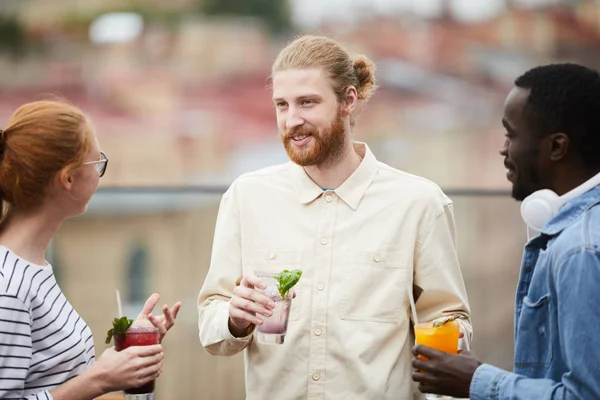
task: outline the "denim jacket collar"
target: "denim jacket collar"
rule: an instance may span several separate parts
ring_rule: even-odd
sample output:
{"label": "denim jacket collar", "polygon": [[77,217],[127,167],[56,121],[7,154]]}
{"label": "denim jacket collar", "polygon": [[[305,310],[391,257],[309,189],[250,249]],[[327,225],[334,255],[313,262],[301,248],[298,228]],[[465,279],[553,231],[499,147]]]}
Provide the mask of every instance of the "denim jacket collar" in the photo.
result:
{"label": "denim jacket collar", "polygon": [[542,234],[553,236],[558,234],[563,230],[575,222],[583,213],[596,204],[600,203],[600,184],[587,192],[568,201],[550,221],[546,224],[542,230]]}

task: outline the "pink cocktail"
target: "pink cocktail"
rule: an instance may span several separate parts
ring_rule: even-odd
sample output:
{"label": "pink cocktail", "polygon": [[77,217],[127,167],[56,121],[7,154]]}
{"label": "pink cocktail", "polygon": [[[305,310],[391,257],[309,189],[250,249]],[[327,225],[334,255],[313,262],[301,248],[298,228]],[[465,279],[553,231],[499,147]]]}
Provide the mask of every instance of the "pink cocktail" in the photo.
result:
{"label": "pink cocktail", "polygon": [[278,288],[277,273],[260,271],[255,271],[255,275],[267,286],[261,293],[270,298],[275,304],[275,308],[271,310],[274,313],[269,317],[259,316],[264,320],[263,324],[256,327],[256,337],[259,342],[266,343],[283,344],[287,330],[293,296],[291,290],[283,299]]}

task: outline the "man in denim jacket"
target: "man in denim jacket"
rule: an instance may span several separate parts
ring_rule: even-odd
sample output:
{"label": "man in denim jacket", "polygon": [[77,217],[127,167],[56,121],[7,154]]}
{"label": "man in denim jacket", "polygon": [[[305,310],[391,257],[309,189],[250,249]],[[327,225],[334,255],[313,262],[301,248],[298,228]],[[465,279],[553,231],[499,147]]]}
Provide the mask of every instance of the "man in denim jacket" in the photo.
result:
{"label": "man in denim jacket", "polygon": [[[472,353],[465,351],[457,355],[445,354],[423,346],[414,347],[413,354],[426,356],[429,360],[413,359],[413,379],[418,382],[420,391],[472,399],[528,399],[600,399],[600,313],[598,309],[600,298],[600,76],[596,71],[575,64],[557,64],[534,68],[517,79],[514,87],[506,99],[503,122],[506,132],[506,138],[500,153],[504,158],[508,179],[513,185],[512,197],[523,202],[522,213],[528,227],[541,215],[544,203],[556,208],[545,223],[542,217],[537,219],[539,232],[525,247],[516,297],[514,372],[510,373],[479,361]],[[549,199],[542,203],[530,201],[536,196]]]}

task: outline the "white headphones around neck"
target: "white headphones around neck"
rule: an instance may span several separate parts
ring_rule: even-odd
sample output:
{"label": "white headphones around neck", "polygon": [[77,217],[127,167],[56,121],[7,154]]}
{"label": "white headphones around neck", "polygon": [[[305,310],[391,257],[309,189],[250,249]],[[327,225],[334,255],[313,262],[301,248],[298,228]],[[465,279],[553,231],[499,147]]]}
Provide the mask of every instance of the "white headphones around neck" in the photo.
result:
{"label": "white headphones around neck", "polygon": [[522,201],[520,209],[522,218],[529,228],[535,231],[540,232],[545,224],[551,220],[558,212],[562,206],[570,200],[590,190],[600,184],[600,173],[582,184],[561,196],[558,196],[554,191],[547,189],[540,190],[533,193]]}

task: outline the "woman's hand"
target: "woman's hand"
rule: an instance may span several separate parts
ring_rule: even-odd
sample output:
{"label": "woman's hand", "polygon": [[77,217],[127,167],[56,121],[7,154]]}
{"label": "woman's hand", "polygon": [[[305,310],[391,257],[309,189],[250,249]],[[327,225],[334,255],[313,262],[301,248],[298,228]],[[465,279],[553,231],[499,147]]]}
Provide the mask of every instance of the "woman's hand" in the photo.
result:
{"label": "woman's hand", "polygon": [[176,318],[181,307],[181,302],[176,302],[172,308],[170,308],[165,304],[162,308],[163,315],[157,316],[152,315],[154,308],[160,299],[160,295],[158,293],[154,293],[149,297],[145,303],[142,312],[137,316],[136,322],[142,320],[150,321],[151,324],[159,329],[159,343],[162,341],[168,330],[169,330],[174,326]]}
{"label": "woman's hand", "polygon": [[118,352],[112,347],[105,350],[99,359],[94,363],[90,369],[94,369],[95,374],[102,383],[102,388],[104,393],[132,388],[141,386],[157,378],[162,371],[164,353],[161,344],[146,346],[133,346]]}

